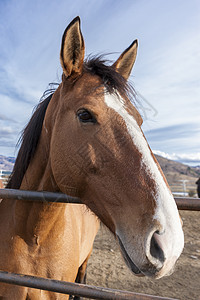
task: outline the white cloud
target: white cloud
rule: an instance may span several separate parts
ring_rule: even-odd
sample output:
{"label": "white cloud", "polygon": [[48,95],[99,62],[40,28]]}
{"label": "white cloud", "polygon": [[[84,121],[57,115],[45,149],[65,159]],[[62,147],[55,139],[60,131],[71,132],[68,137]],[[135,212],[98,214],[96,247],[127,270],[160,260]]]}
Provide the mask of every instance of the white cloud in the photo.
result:
{"label": "white cloud", "polygon": [[153,153],[168,159],[181,162],[188,163],[188,164],[193,163],[197,164],[196,163],[200,164],[200,152],[196,153],[188,153],[190,154],[182,153],[174,153],[170,154],[157,150],[153,150]]}

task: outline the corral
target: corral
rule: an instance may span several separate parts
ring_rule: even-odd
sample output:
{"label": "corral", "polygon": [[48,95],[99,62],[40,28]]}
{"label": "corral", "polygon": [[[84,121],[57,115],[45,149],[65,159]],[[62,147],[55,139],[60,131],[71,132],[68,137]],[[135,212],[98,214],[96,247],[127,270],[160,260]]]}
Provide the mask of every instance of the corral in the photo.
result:
{"label": "corral", "polygon": [[[192,210],[189,212],[182,212],[182,217],[186,227],[189,230],[185,231],[186,239],[186,247],[176,271],[174,275],[156,282],[149,279],[137,278],[129,275],[128,269],[124,266],[118,249],[115,241],[110,233],[103,227],[96,239],[92,258],[88,268],[89,272],[89,283],[115,288],[134,290],[145,293],[150,292],[151,294],[160,295],[160,297],[156,297],[145,295],[106,289],[87,286],[85,288],[81,285],[77,285],[55,281],[49,282],[44,279],[31,278],[2,272],[0,274],[0,281],[10,283],[37,288],[42,288],[53,291],[59,291],[61,293],[85,296],[94,299],[156,299],[168,299],[169,296],[181,299],[198,299],[199,295],[199,275],[200,266],[199,262],[200,254],[200,245],[198,239],[198,223],[193,221],[198,219],[197,212],[190,212],[193,210],[200,211],[200,199],[180,198],[176,199],[179,209]],[[56,193],[51,193],[10,190],[0,190],[0,197],[4,199],[6,198],[15,199],[24,199],[32,201],[34,198],[38,201],[50,201],[80,203],[79,199]],[[188,282],[192,282],[191,283],[188,289]]]}

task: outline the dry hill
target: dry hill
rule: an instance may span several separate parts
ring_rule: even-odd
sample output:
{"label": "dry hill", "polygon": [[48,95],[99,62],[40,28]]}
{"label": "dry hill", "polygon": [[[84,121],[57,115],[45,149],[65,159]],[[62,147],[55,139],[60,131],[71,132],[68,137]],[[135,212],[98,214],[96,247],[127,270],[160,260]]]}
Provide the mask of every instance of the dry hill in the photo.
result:
{"label": "dry hill", "polygon": [[190,193],[192,197],[194,192],[196,193],[196,183],[195,183],[200,176],[200,168],[198,167],[191,167],[178,162],[167,159],[157,155],[155,155],[164,173],[171,188],[173,192],[177,191],[178,192],[183,192],[185,183],[186,191]]}

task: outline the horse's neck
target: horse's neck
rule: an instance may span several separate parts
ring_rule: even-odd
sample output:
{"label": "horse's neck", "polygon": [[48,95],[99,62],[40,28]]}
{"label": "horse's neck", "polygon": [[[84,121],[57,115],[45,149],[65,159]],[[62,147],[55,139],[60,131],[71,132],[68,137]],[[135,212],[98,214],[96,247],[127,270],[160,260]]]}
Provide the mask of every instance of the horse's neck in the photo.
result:
{"label": "horse's neck", "polygon": [[[66,233],[66,225],[68,230],[74,231],[78,230],[80,235],[82,231],[87,232],[86,237],[92,236],[91,241],[93,241],[98,228],[98,219],[90,211],[86,209],[84,205],[70,205],[55,203],[50,203],[46,202],[40,203],[16,200],[15,202],[7,200],[4,202],[3,207],[0,212],[5,217],[4,219],[8,226],[11,234],[18,235],[30,245],[36,245],[40,244],[44,241],[47,241],[47,236],[56,237],[61,235],[62,231]],[[41,133],[41,137],[34,157],[30,163],[23,179],[20,189],[27,190],[43,190],[55,192],[59,192],[60,191],[55,181],[51,168],[49,153],[50,145],[50,138],[48,138],[48,132],[44,127]],[[87,248],[86,245],[82,248]],[[91,249],[91,243],[89,243]]]}
{"label": "horse's neck", "polygon": [[[49,203],[45,202],[41,203],[37,203],[25,201],[20,201],[16,200],[15,207],[15,229],[17,234],[21,236],[29,242],[34,242],[38,243],[38,239],[40,239],[40,242],[46,238],[50,231],[57,225],[61,228],[64,226],[64,217],[66,206],[65,204]],[[47,151],[48,145],[40,142],[34,157],[29,166],[25,174],[20,188],[24,190],[43,190],[55,192],[53,191],[59,191],[59,190],[54,180],[49,161],[49,156]],[[43,142],[43,139],[39,140]]]}
{"label": "horse's neck", "polygon": [[[46,202],[42,203],[37,203],[25,201],[20,201],[16,200],[14,208],[15,228],[15,234],[19,235],[24,240],[30,245],[35,245],[36,248],[44,242],[51,242],[58,237],[63,235],[64,233],[70,236],[76,233],[76,239],[78,239],[80,243],[80,261],[83,262],[91,249],[94,239],[99,227],[99,222],[96,216],[87,209],[86,209],[85,205],[69,204],[49,203]],[[24,177],[21,187],[21,189],[36,190],[59,191],[59,190],[56,184],[52,173],[48,155],[44,154],[44,145],[40,144],[35,156],[28,169]],[[49,235],[51,238],[49,241]]]}

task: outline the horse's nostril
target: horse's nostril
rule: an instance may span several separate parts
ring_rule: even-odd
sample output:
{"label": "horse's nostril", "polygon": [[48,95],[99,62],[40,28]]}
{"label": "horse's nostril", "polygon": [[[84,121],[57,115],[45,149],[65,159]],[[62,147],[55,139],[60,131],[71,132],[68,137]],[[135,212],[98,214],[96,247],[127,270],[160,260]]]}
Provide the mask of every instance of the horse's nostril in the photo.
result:
{"label": "horse's nostril", "polygon": [[159,241],[159,236],[158,232],[155,232],[152,237],[150,247],[150,252],[151,256],[157,259],[161,262],[164,263],[165,259],[164,253],[159,244],[161,244],[157,241]]}

